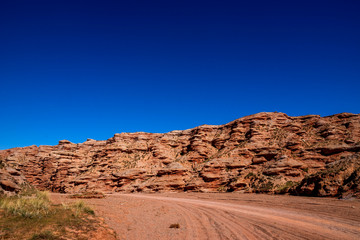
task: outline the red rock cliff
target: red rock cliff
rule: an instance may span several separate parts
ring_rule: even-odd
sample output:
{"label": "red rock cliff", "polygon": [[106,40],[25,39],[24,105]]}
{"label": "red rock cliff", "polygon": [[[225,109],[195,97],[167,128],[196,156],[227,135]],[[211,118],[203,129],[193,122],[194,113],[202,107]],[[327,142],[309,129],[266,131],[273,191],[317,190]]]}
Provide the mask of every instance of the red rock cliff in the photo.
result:
{"label": "red rock cliff", "polygon": [[[326,170],[332,163],[356,156],[355,162],[360,161],[356,154],[360,151],[360,114],[344,113],[326,117],[312,115],[297,117],[290,117],[283,113],[260,113],[238,119],[227,124],[218,126],[204,125],[192,129],[161,134],[149,133],[126,133],[116,134],[106,141],[87,140],[85,143],[75,144],[62,139],[57,146],[33,146],[0,151],[0,157],[10,166],[22,172],[28,181],[39,188],[60,192],[74,192],[100,190],[105,192],[134,191],[152,192],[157,191],[233,191],[256,192],[286,192],[307,177]],[[298,188],[298,193],[312,193],[316,185],[304,185]],[[340,191],[336,188],[322,190],[324,196],[337,196]],[[359,190],[356,186],[353,191],[356,195]]]}

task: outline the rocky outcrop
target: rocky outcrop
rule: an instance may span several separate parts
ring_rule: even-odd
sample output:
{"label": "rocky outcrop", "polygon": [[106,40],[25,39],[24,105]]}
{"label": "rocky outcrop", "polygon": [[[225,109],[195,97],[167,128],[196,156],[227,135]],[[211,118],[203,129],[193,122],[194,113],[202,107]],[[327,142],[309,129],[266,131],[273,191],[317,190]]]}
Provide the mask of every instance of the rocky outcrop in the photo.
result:
{"label": "rocky outcrop", "polygon": [[291,117],[283,113],[260,113],[238,119],[227,124],[218,126],[204,125],[188,130],[171,132],[163,134],[138,132],[117,134],[105,141],[97,141],[89,139],[83,143],[75,144],[63,139],[57,146],[33,146],[0,151],[0,155],[8,165],[24,174],[27,180],[38,188],[59,192],[73,193],[87,191],[100,190],[104,192],[137,191],[147,192],[166,191],[200,191],[204,192],[223,191],[264,192],[285,192],[310,175],[326,170],[330,164],[360,152],[360,115],[356,114],[344,113],[326,117],[315,115]]}
{"label": "rocky outcrop", "polygon": [[343,198],[356,197],[360,197],[360,155],[359,153],[341,159],[337,161],[330,163],[326,165],[326,169],[309,176],[306,176],[295,189],[292,190],[293,193],[301,195],[316,196],[320,196],[322,197],[327,196]]}
{"label": "rocky outcrop", "polygon": [[19,192],[22,188],[22,187],[25,183],[25,177],[18,171],[10,167],[3,167],[1,168],[0,169],[0,194],[13,195]]}

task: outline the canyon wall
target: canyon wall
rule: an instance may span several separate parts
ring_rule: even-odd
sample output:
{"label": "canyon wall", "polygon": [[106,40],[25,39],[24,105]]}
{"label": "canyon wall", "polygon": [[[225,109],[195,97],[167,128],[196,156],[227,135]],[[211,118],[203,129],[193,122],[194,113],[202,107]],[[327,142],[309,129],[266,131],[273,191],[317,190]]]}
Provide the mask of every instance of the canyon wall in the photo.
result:
{"label": "canyon wall", "polygon": [[204,192],[219,192],[228,191],[286,193],[320,196],[330,196],[359,195],[360,114],[344,113],[326,117],[314,115],[291,117],[283,113],[260,113],[241,118],[224,125],[203,125],[189,130],[175,131],[163,134],[138,132],[117,134],[105,141],[88,140],[83,143],[75,144],[63,139],[57,146],[31,146],[0,151],[0,157],[6,165],[23,173],[28,181],[40,189],[46,189],[57,192],[70,193],[89,191],[116,192],[197,191]]}

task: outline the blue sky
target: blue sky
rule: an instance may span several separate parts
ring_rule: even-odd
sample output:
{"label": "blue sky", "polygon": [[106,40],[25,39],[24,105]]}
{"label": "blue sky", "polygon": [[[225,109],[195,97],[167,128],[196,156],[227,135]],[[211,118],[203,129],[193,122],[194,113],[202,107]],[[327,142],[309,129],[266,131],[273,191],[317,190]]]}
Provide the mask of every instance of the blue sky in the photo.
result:
{"label": "blue sky", "polygon": [[178,129],[186,129],[205,124],[223,124],[240,117],[264,111],[280,111],[292,116],[309,114],[330,115],[342,112],[360,113],[360,2],[355,0],[343,1],[111,1],[13,1],[0,1],[0,149],[32,145],[53,145],[63,138],[78,143],[90,138],[101,140],[109,138],[119,132],[166,132]]}

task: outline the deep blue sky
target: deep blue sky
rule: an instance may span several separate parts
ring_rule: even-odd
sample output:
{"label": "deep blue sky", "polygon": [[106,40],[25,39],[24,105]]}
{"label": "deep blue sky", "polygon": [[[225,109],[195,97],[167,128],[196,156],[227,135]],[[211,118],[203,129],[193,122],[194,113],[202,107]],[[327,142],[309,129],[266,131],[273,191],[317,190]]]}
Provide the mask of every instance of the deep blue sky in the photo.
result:
{"label": "deep blue sky", "polygon": [[292,116],[310,114],[329,115],[341,112],[360,113],[360,0],[337,1],[288,1],[148,1],[75,1],[29,1],[3,0],[0,5],[0,149],[31,145],[53,145],[63,138],[78,143],[90,138],[101,140],[109,138],[118,132],[166,132],[177,129],[187,129],[203,124],[223,124],[240,117],[264,111],[280,111]]}

